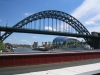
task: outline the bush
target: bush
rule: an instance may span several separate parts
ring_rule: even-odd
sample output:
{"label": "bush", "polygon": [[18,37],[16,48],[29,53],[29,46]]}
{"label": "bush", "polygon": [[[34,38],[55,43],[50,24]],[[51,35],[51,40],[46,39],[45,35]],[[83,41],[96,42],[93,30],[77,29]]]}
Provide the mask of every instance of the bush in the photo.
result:
{"label": "bush", "polygon": [[0,51],[5,48],[3,43],[0,41]]}

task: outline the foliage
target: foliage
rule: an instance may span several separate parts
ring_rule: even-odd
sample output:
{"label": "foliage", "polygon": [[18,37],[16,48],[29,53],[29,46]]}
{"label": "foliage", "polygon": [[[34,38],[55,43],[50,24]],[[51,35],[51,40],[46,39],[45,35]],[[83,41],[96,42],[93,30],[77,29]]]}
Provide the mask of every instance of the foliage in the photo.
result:
{"label": "foliage", "polygon": [[4,45],[0,40],[0,52],[3,48],[4,50]]}

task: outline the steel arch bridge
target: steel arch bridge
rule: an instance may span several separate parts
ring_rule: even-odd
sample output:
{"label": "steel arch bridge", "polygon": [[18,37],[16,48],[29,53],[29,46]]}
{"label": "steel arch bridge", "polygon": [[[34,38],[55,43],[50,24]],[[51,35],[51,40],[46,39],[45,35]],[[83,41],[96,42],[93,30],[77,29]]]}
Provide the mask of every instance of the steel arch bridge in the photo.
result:
{"label": "steel arch bridge", "polygon": [[[34,29],[37,30],[45,30],[46,25],[45,24],[45,19],[47,18],[48,19],[48,23],[46,24],[48,24],[47,28],[48,28],[49,31],[51,27],[53,33],[55,30],[57,33],[58,30],[62,32],[62,30],[63,30],[65,33],[67,29],[68,31],[68,26],[71,26],[74,30],[74,32],[75,30],[77,34],[90,35],[89,31],[82,25],[82,23],[77,20],[77,19],[70,15],[64,12],[55,10],[45,10],[47,11],[42,11],[29,16],[25,18],[13,26],[12,28],[25,28],[25,26],[31,26],[31,29],[33,25],[34,27]],[[1,40],[3,41],[14,32],[6,32],[1,36]],[[90,39],[86,38],[84,38],[87,43],[90,43]],[[38,24],[38,29],[35,27],[37,27],[36,23],[37,19],[39,23]],[[55,28],[53,24],[54,18],[56,22],[55,23]],[[43,25],[42,27],[41,24],[41,20],[42,20],[44,24]],[[50,18],[52,22],[50,25],[49,20]],[[61,26],[61,22],[60,21],[64,22],[62,26]],[[57,24],[58,22],[59,19],[59,25]],[[34,25],[31,24],[34,22]],[[61,29],[59,28],[63,28]]]}

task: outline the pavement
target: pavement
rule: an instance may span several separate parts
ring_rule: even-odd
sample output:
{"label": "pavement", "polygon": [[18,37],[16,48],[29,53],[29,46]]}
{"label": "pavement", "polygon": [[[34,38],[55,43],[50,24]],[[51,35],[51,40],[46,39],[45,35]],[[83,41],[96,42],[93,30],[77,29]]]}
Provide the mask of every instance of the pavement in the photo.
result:
{"label": "pavement", "polygon": [[50,64],[36,65],[23,66],[9,67],[4,68],[0,68],[0,75],[93,75],[95,74],[100,73],[100,59],[94,59],[90,60],[86,60],[80,61],[68,62],[60,63]]}

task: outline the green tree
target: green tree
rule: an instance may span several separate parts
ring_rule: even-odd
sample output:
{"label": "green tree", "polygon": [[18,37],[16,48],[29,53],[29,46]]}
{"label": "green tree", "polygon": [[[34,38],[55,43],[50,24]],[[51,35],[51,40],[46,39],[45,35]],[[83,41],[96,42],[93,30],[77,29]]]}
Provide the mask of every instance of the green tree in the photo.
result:
{"label": "green tree", "polygon": [[0,51],[5,48],[3,43],[0,41]]}

